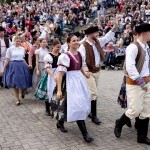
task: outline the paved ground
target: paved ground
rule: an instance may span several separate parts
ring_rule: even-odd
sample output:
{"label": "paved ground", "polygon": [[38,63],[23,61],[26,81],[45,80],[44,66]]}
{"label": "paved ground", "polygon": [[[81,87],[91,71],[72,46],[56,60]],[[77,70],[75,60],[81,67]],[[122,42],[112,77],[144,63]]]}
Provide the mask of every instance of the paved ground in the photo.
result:
{"label": "paved ground", "polygon": [[150,149],[150,147],[144,145],[140,145],[136,143],[136,132],[134,127],[130,128],[124,127],[121,139],[116,139],[113,134],[114,124],[114,120],[119,117],[125,111],[120,108],[116,101],[123,75],[122,71],[101,71],[101,79],[99,83],[99,93],[98,116],[100,116],[103,122],[103,124],[99,126],[93,125],[89,119],[86,121],[89,133],[95,138],[94,142],[90,144],[86,144],[82,139],[82,137],[76,124],[74,123],[69,123],[65,124],[69,132],[65,134],[62,133],[56,129],[56,120],[48,117],[44,115],[44,103],[34,100],[32,93],[27,95],[25,99],[22,101],[22,105],[18,107],[15,106],[15,103],[13,98],[13,94],[11,90],[0,89],[0,150],[63,150],[135,150],[146,150]]}

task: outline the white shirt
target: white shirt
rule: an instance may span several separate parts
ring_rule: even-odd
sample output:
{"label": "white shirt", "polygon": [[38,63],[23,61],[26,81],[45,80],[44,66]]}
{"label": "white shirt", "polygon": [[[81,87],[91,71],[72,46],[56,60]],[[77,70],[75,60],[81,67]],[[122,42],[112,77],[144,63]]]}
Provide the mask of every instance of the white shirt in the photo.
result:
{"label": "white shirt", "polygon": [[1,48],[1,56],[0,61],[4,61],[5,60],[6,50],[7,49],[5,44],[4,39],[0,39],[1,44],[0,42]]}
{"label": "white shirt", "polygon": [[22,47],[21,46],[17,47],[15,45],[11,46],[11,47],[7,49],[6,54],[6,58],[10,59],[10,61],[17,60],[24,60],[25,54],[25,49]]}
{"label": "white shirt", "polygon": [[41,34],[39,38],[45,39],[46,38],[48,33],[48,29],[45,27]]}
{"label": "white shirt", "polygon": [[139,76],[144,77],[144,76],[148,76],[150,75],[149,60],[150,59],[147,51],[149,47],[146,43],[146,45],[141,42],[138,40],[137,40],[143,49],[144,50],[146,51],[146,55],[143,67],[141,73],[139,74],[135,65],[136,61],[135,62],[138,53],[138,49],[136,45],[134,44],[130,44],[126,49],[126,69],[130,78],[134,80],[136,80]]}
{"label": "white shirt", "polygon": [[78,43],[82,44],[87,38],[87,36],[86,36]]}
{"label": "white shirt", "polygon": [[[0,61],[4,61],[5,59],[7,49],[6,46],[4,39],[5,38],[1,39],[0,37],[0,39],[1,45],[0,43],[1,47],[1,56]],[[9,43],[10,47],[12,44],[9,39]]]}
{"label": "white shirt", "polygon": [[145,9],[145,14],[148,15],[150,15],[150,9],[146,10]]}
{"label": "white shirt", "polygon": [[133,19],[129,16],[128,15],[125,19],[125,22],[127,22],[127,20],[131,20],[130,21]]}
{"label": "white shirt", "polygon": [[[115,33],[110,30],[105,36],[98,38],[98,39],[100,43],[101,47],[104,47],[106,43],[107,43],[113,39],[115,34]],[[101,62],[100,58],[99,53],[95,45],[96,44],[94,44],[90,42],[86,39],[87,42],[91,45],[92,45],[95,57],[95,65],[98,66],[99,66]],[[85,60],[86,57],[86,52],[85,48],[83,44],[81,44],[78,51],[81,53],[84,58],[85,61],[86,59]],[[86,63],[84,65],[86,68]]]}
{"label": "white shirt", "polygon": [[39,62],[44,62],[44,57],[47,56],[45,55],[49,53],[48,49],[44,49],[40,48],[36,50],[35,49],[35,54],[39,56]]}

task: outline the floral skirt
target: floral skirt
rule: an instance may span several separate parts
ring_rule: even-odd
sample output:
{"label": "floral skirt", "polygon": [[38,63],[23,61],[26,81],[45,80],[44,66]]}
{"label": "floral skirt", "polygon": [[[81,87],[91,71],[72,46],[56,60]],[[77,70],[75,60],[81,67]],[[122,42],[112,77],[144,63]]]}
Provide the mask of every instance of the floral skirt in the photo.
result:
{"label": "floral skirt", "polygon": [[127,108],[127,101],[126,88],[126,77],[124,76],[123,80],[119,94],[117,101],[118,103],[121,107],[122,108]]}

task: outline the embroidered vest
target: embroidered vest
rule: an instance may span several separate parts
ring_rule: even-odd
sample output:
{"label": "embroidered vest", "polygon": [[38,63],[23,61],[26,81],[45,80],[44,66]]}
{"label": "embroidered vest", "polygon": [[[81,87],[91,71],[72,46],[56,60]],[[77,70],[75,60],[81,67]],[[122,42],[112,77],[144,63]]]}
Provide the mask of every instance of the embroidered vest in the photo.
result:
{"label": "embroidered vest", "polygon": [[[135,64],[137,69],[139,73],[141,73],[144,63],[146,55],[146,53],[138,42],[137,41],[132,43],[135,44],[138,48],[138,52],[135,62],[137,63]],[[124,64],[124,71],[127,76],[128,74],[126,70],[125,63]]]}
{"label": "embroidered vest", "polygon": [[67,52],[66,53],[70,59],[70,65],[67,69],[67,71],[80,70],[82,66],[82,57],[80,53],[79,51],[77,55],[74,55],[74,56],[78,61],[77,63],[72,56]]}
{"label": "embroidered vest", "polygon": [[[100,66],[96,67],[98,66],[95,66],[95,57],[93,48],[89,43],[85,41],[83,44],[85,48],[86,52],[86,59],[85,57],[86,61],[85,59],[88,68],[90,72],[95,73],[99,71],[100,70]],[[95,45],[97,49],[100,56],[101,61],[105,60],[104,59],[104,51],[102,49],[98,40],[96,40],[95,43]]]}
{"label": "embroidered vest", "polygon": [[58,59],[61,53],[58,54],[58,56],[54,56],[52,53],[48,53],[52,56],[53,59],[52,68],[57,68],[59,66],[57,65]]}

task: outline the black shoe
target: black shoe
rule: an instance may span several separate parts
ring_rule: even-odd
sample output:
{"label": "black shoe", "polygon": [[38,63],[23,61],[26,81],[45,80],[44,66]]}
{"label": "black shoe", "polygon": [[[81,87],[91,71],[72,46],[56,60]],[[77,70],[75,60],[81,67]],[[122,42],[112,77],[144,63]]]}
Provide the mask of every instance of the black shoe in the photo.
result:
{"label": "black shoe", "polygon": [[131,120],[127,122],[126,121],[126,125],[130,128],[132,127]]}
{"label": "black shoe", "polygon": [[3,87],[3,83],[0,83],[0,87]]}
{"label": "black shoe", "polygon": [[51,104],[47,101],[45,101],[45,109],[46,107],[45,114],[47,116],[51,116],[50,105]]}
{"label": "black shoe", "polygon": [[100,125],[101,123],[101,122],[97,117],[97,100],[92,100],[91,103],[91,114],[92,116],[91,121],[95,123],[96,125]]}
{"label": "black shoe", "polygon": [[115,135],[118,139],[121,135],[122,129],[125,124],[131,120],[124,114],[123,114],[120,119],[116,120],[114,132]]}
{"label": "black shoe", "polygon": [[68,132],[65,128],[63,124],[64,123],[60,123],[59,120],[56,125],[58,127],[56,128],[60,130],[60,131],[65,133]]}
{"label": "black shoe", "polygon": [[134,126],[137,131],[138,127],[139,117],[137,117],[136,119],[135,117],[135,122]]}
{"label": "black shoe", "polygon": [[147,136],[148,132],[149,118],[143,119],[139,119],[138,117],[138,122],[137,137],[137,141],[138,143],[142,143],[145,144],[150,145],[150,140]]}
{"label": "black shoe", "polygon": [[25,95],[20,96],[24,99],[25,97]]}
{"label": "black shoe", "polygon": [[45,115],[47,116],[51,116],[51,113],[49,111],[45,111]]}
{"label": "black shoe", "polygon": [[117,138],[120,138],[122,130],[122,128],[119,124],[119,120],[120,119],[116,120],[116,125],[115,126],[114,133]]}
{"label": "black shoe", "polygon": [[92,142],[94,139],[88,135],[87,129],[86,128],[85,121],[83,120],[79,120],[77,121],[76,121],[79,128],[83,136],[83,139],[88,143]]}
{"label": "black shoe", "polygon": [[150,145],[150,140],[147,136],[146,138],[140,138],[142,139],[138,138],[137,142],[140,143]]}
{"label": "black shoe", "polygon": [[100,125],[102,122],[96,117],[92,117],[92,122],[96,124],[96,125]]}
{"label": "black shoe", "polygon": [[94,141],[94,138],[90,137],[88,134],[85,136],[83,136],[83,138],[87,143],[91,143],[90,142]]}
{"label": "black shoe", "polygon": [[59,119],[59,115],[58,112],[55,118],[56,118],[57,121]]}
{"label": "black shoe", "polygon": [[91,113],[87,116],[90,118],[92,118],[92,114]]}

